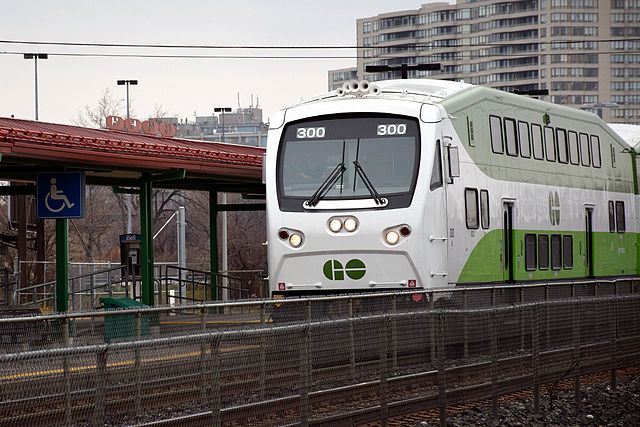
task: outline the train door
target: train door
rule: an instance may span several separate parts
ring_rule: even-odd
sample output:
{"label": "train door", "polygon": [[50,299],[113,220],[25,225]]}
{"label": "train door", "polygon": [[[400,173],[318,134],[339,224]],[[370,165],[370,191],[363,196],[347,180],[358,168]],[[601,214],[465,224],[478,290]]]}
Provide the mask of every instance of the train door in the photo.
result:
{"label": "train door", "polygon": [[514,282],[514,272],[513,227],[513,220],[514,202],[505,202],[503,205],[503,241],[502,248],[503,280],[506,282]]}
{"label": "train door", "polygon": [[585,275],[590,278],[594,277],[593,252],[593,208],[588,206],[585,210],[585,253]]}

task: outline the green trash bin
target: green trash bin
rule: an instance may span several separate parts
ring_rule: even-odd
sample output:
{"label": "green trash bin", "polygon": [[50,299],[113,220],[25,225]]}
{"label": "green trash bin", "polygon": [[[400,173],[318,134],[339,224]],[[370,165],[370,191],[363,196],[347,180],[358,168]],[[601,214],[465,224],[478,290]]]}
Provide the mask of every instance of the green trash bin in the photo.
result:
{"label": "green trash bin", "polygon": [[[136,337],[135,324],[136,313],[124,313],[122,314],[114,314],[105,316],[104,323],[104,340],[108,343],[120,340],[126,340]],[[105,310],[122,310],[144,308],[148,306],[133,299],[118,297],[101,297],[100,301]],[[150,316],[143,314],[141,318],[140,331],[140,336],[148,336],[150,329]]]}

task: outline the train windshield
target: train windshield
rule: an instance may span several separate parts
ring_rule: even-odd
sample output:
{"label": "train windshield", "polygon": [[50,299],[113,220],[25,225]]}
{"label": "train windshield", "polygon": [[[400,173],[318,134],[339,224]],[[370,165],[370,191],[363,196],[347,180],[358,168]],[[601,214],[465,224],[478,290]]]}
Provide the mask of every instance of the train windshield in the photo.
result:
{"label": "train windshield", "polygon": [[333,118],[296,122],[288,125],[284,132],[278,158],[278,187],[281,206],[297,210],[302,207],[302,203],[312,201],[311,205],[320,200],[344,200],[385,198],[391,207],[409,206],[417,174],[417,165],[419,157],[419,130],[417,121],[403,117],[387,115],[378,116]]}

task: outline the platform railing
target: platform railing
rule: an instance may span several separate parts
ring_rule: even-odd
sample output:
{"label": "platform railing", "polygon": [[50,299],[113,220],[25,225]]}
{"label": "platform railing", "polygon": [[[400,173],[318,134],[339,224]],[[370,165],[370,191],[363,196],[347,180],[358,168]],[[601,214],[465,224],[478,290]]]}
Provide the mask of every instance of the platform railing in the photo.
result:
{"label": "platform railing", "polygon": [[[166,265],[160,268],[159,285],[157,292],[157,299],[160,304],[191,304],[199,302],[209,301],[213,298],[211,294],[214,287],[218,301],[224,295],[228,301],[247,299],[251,296],[250,291],[244,287],[243,279],[236,275],[220,273],[212,274],[208,271],[186,268],[173,265]],[[214,281],[212,287],[212,276]]]}

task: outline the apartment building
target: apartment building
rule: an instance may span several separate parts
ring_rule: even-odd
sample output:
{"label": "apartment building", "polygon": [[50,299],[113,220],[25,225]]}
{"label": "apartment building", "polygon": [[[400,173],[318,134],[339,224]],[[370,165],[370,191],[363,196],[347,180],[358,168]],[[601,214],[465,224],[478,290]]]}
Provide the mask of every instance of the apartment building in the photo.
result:
{"label": "apartment building", "polygon": [[[441,71],[409,71],[409,79],[426,77],[454,80],[493,87],[507,91],[537,89],[548,89],[550,94],[542,99],[593,111],[609,122],[640,124],[640,0],[539,0],[517,1],[491,0],[459,0],[455,3],[426,3],[417,9],[382,14],[357,20],[357,42],[360,46],[355,76],[373,81],[400,77],[400,71],[365,73],[366,65],[387,65],[441,63]],[[329,71],[329,89],[340,85],[337,71],[350,76],[349,69]]]}

